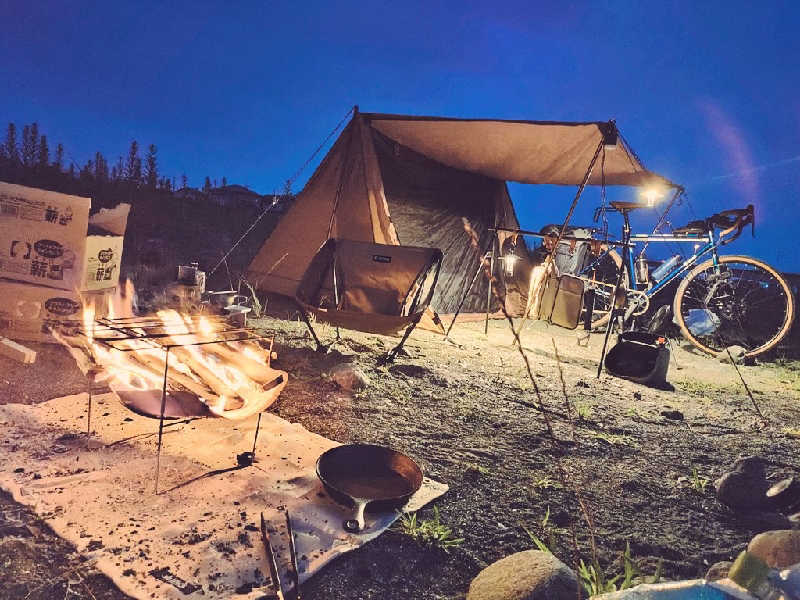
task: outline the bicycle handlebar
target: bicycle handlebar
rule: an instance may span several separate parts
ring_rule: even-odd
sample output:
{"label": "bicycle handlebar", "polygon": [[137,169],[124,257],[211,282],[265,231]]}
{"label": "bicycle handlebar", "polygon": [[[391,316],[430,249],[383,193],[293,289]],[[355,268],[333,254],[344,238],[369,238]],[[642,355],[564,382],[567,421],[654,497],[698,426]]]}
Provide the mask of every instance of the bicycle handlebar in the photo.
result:
{"label": "bicycle handlebar", "polygon": [[709,223],[723,229],[720,233],[720,240],[726,236],[731,235],[731,237],[721,242],[722,246],[738,238],[747,224],[751,225],[751,232],[754,237],[755,223],[754,206],[750,203],[745,209],[729,209],[716,214],[709,218]]}

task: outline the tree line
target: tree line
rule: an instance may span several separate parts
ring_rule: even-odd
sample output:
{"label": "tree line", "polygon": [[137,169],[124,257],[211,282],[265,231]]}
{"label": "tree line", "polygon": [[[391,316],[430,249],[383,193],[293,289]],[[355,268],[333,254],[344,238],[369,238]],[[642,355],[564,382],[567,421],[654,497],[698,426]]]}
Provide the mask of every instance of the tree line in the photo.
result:
{"label": "tree line", "polygon": [[[114,164],[110,165],[106,158],[99,151],[83,165],[79,165],[65,154],[64,145],[59,142],[52,151],[47,135],[40,131],[38,123],[24,124],[20,137],[16,124],[10,121],[6,130],[5,138],[0,145],[0,180],[72,194],[93,197],[95,206],[112,206],[121,201],[135,202],[136,198],[143,195],[168,194],[176,190],[189,187],[188,177],[183,173],[180,178],[180,188],[175,178],[163,175],[159,171],[157,147],[153,144],[148,145],[142,158],[137,140],[131,142],[126,156],[119,155]],[[217,180],[206,176],[202,188],[205,193],[217,187]],[[227,179],[222,177],[222,186],[227,185]]]}

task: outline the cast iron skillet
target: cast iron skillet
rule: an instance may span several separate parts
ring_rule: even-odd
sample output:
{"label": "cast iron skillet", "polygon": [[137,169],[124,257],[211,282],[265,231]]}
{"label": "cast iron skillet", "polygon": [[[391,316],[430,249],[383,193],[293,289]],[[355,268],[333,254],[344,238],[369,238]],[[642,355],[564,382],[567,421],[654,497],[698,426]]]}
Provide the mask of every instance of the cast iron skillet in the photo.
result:
{"label": "cast iron skillet", "polygon": [[422,470],[417,463],[404,454],[383,446],[363,444],[350,444],[333,448],[320,455],[316,465],[316,472],[329,495],[338,502],[356,508],[356,517],[344,522],[344,529],[350,532],[359,532],[365,528],[364,512],[367,505],[373,510],[385,511],[402,507],[421,486],[423,478]]}

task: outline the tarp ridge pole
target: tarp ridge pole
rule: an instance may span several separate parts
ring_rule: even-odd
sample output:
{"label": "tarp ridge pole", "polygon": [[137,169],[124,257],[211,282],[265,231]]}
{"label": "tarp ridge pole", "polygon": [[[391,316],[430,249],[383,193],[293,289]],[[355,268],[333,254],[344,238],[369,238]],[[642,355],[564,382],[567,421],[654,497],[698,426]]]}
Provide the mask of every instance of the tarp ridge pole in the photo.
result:
{"label": "tarp ridge pole", "polygon": [[[490,232],[491,240],[491,254],[489,267],[490,273],[490,277],[488,282],[487,297],[485,320],[484,334],[488,336],[488,324],[492,293],[492,286],[493,282],[497,235],[496,234],[496,229],[497,225],[495,216],[495,225],[494,223],[495,230]],[[482,257],[480,261],[484,261]]]}
{"label": "tarp ridge pole", "polygon": [[[598,144],[596,149],[581,183],[579,186],[552,250],[546,259],[544,265],[546,274],[554,260],[554,255],[557,250],[558,246],[564,235],[571,219],[578,202],[590,178],[596,163],[602,151],[603,153],[606,138],[603,136]],[[516,332],[515,342],[518,341],[530,310],[526,307],[520,326]]]}
{"label": "tarp ridge pole", "polygon": [[167,388],[167,381],[169,352],[170,348],[167,345],[165,353],[165,363],[163,380],[161,401],[159,423],[157,449],[157,455],[155,479],[155,493],[158,494],[160,467],[160,457],[162,446],[163,430],[165,415]]}

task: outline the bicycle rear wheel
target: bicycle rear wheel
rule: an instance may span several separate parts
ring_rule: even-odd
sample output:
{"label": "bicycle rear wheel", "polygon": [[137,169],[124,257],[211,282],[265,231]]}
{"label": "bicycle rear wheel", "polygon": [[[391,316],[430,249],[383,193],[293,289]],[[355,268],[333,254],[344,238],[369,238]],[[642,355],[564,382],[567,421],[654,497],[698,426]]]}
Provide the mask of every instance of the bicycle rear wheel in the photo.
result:
{"label": "bicycle rear wheel", "polygon": [[754,357],[775,347],[787,334],[793,322],[795,308],[794,297],[786,280],[774,269],[762,261],[746,256],[720,256],[716,266],[712,259],[699,264],[688,274],[677,289],[673,309],[676,320],[684,336],[701,350],[713,355],[730,346],[738,345],[744,348],[746,357]]}

